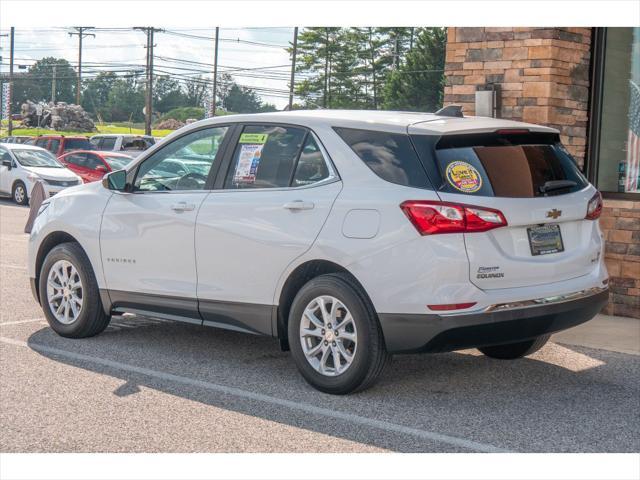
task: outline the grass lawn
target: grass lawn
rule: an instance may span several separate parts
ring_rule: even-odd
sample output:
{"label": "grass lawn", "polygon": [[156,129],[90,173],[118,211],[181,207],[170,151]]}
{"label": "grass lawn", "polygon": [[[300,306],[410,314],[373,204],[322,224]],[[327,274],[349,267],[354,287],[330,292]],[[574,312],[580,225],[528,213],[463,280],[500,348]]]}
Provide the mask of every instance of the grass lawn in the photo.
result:
{"label": "grass lawn", "polygon": [[[138,128],[121,125],[97,125],[98,132],[89,133],[85,132],[59,131],[50,130],[42,128],[41,129],[33,128],[13,128],[13,135],[20,136],[34,136],[47,134],[54,135],[76,136],[81,135],[90,137],[96,133],[129,134],[129,133],[143,135],[144,133],[144,128]],[[173,132],[173,130],[152,130],[152,136],[163,137]],[[6,121],[3,121],[0,127],[0,136],[4,136],[8,135]]]}

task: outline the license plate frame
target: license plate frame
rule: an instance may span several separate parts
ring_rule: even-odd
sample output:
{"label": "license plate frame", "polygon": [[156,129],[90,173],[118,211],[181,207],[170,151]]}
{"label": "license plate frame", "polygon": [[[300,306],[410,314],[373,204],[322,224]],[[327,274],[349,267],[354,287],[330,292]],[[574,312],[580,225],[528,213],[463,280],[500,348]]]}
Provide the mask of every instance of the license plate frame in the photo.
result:
{"label": "license plate frame", "polygon": [[563,252],[564,248],[560,226],[557,224],[545,224],[526,228],[528,237],[530,249],[532,256],[537,256]]}

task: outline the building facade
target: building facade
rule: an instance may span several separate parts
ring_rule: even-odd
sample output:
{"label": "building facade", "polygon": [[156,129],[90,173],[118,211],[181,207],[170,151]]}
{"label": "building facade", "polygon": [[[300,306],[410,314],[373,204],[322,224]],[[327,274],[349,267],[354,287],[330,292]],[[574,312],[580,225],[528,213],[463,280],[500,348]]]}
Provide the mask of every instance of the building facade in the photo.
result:
{"label": "building facade", "polygon": [[640,28],[536,28],[524,27],[474,28],[450,27],[448,31],[445,71],[446,79],[444,103],[462,105],[466,115],[475,115],[477,91],[494,91],[493,116],[551,126],[560,130],[561,140],[582,168],[589,179],[604,195],[604,210],[600,221],[606,242],[605,258],[610,275],[611,298],[603,313],[640,318],[640,132]]}

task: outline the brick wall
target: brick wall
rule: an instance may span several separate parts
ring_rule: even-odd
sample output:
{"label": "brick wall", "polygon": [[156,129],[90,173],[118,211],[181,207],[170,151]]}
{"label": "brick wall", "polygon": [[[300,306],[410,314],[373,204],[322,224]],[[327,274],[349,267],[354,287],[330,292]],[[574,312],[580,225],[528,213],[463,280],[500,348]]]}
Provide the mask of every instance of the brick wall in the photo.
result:
{"label": "brick wall", "polygon": [[448,38],[445,67],[447,79],[444,98],[445,104],[462,104],[466,114],[473,115],[475,110],[475,92],[478,86],[489,84],[499,84],[501,89],[499,117],[552,126],[560,130],[563,142],[580,164],[584,163],[587,129],[590,46],[591,29],[587,28],[530,28],[526,27],[474,28],[450,27],[448,31]]}
{"label": "brick wall", "polygon": [[640,201],[612,200],[606,198],[600,223],[605,239],[605,260],[609,273],[611,294],[610,301],[603,313],[640,318]]}
{"label": "brick wall", "polygon": [[[445,72],[447,79],[445,89],[445,104],[463,104],[465,115],[475,114],[475,90],[488,84],[498,84],[501,90],[498,117],[552,126],[560,130],[562,141],[580,164],[584,165],[588,119],[589,73],[591,30],[587,28],[528,28],[522,27],[470,28],[450,27],[448,33]],[[606,251],[605,259],[611,278],[611,298],[603,313],[640,318],[640,201],[607,200],[600,222],[605,236]]]}

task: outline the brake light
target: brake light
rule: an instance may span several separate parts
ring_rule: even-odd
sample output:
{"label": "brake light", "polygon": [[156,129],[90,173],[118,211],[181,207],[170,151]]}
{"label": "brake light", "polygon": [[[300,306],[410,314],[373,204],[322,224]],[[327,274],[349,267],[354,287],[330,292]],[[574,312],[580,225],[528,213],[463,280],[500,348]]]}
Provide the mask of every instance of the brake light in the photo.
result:
{"label": "brake light", "polygon": [[592,197],[588,203],[585,219],[592,220],[597,220],[600,216],[602,212],[603,204],[602,197],[600,192],[596,192],[596,194]]}
{"label": "brake light", "polygon": [[496,131],[496,134],[505,135],[514,134],[512,135],[519,134],[527,134],[531,132],[527,129],[501,129]]}
{"label": "brake light", "polygon": [[400,207],[421,235],[427,235],[449,233],[461,233],[482,232],[501,227],[506,226],[507,222],[504,216],[499,210],[469,205],[435,201],[420,201],[412,200],[403,202]]}

